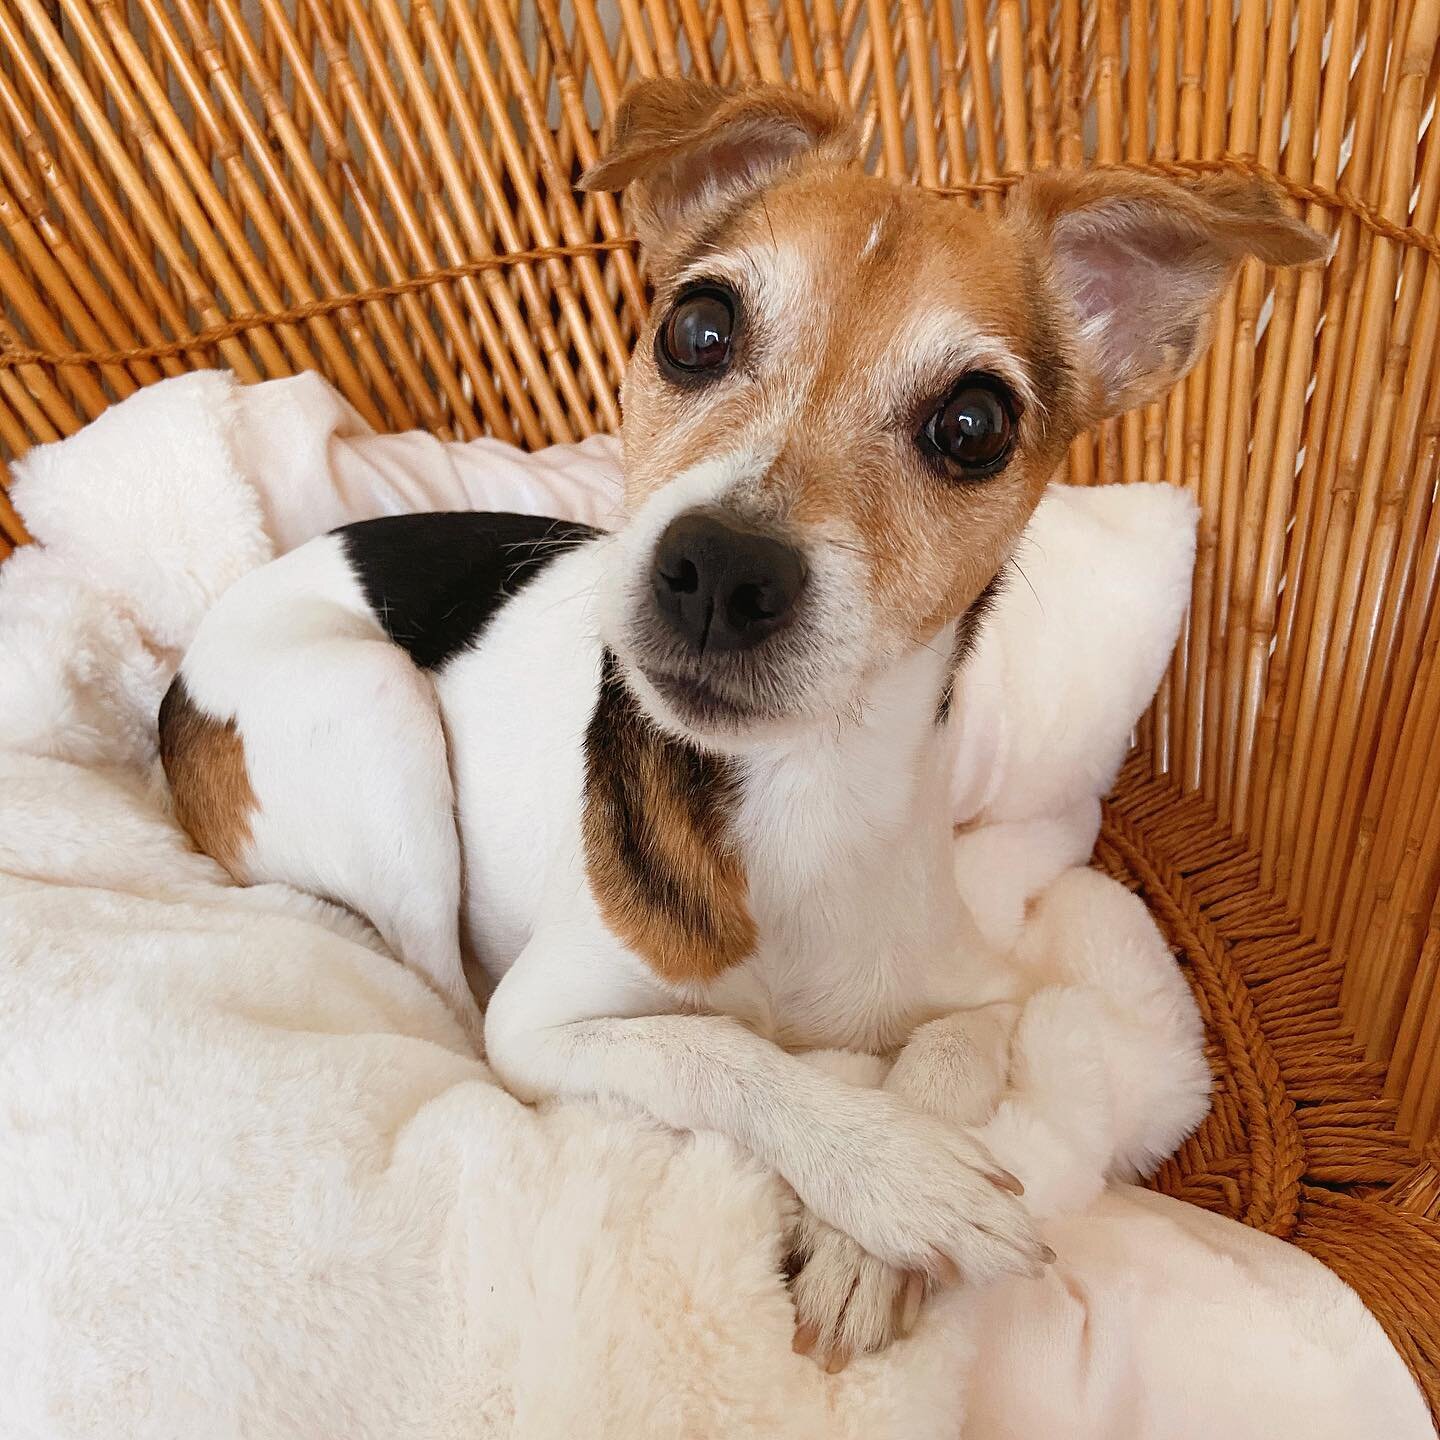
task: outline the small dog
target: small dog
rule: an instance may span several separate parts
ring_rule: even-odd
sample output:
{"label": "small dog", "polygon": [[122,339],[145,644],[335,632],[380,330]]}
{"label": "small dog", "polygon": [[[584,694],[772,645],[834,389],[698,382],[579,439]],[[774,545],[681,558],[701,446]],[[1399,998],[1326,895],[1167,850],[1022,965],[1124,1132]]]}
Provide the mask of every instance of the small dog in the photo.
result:
{"label": "small dog", "polygon": [[[1016,185],[1000,218],[860,171],[855,126],[827,102],[778,87],[735,90],[657,78],[627,92],[607,156],[581,180],[586,190],[622,190],[654,283],[654,305],[623,386],[627,524],[614,536],[516,515],[423,515],[356,524],[307,545],[235,584],[204,622],[160,713],[161,752],[178,820],[241,882],[286,881],[360,910],[477,1033],[481,1022],[461,954],[495,984],[482,1024],[488,1062],[516,1097],[611,1096],[678,1128],[723,1131],[781,1174],[798,1195],[797,1349],[816,1349],[832,1368],[910,1328],[926,1284],[1036,1271],[1048,1258],[1019,1190],[973,1135],[975,1067],[990,1015],[1018,999],[958,899],[937,724],[1014,545],[1071,440],[1094,422],[1159,397],[1203,352],[1216,299],[1245,255],[1283,266],[1321,259],[1328,248],[1260,183],[1225,177],[1187,187],[1131,173],[1036,174]],[[898,1059],[882,1089],[849,1084],[795,1053],[832,1047]]]}

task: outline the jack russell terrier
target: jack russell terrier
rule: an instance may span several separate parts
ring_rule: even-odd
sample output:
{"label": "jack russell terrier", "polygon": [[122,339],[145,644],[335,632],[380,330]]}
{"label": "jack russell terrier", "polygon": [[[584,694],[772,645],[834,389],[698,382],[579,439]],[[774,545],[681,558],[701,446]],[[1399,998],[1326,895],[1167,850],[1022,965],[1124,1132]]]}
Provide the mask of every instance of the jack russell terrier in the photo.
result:
{"label": "jack russell terrier", "polygon": [[[1072,439],[1098,420],[1158,398],[1203,352],[1215,301],[1244,256],[1283,266],[1322,259],[1329,246],[1261,183],[1224,176],[1186,187],[1128,172],[1033,174],[1015,187],[999,217],[861,171],[855,126],[827,102],[779,87],[728,91],[687,80],[649,79],[624,97],[609,152],[580,182],[588,190],[622,190],[654,284],[654,304],[623,384],[626,522],[616,535],[517,515],[426,514],[355,524],[312,542],[234,584],[202,625],[160,712],[161,751],[177,819],[241,883],[284,881],[353,907],[448,1000],[515,1097],[608,1096],[679,1129],[722,1131],[784,1177],[800,1201],[792,1272],[798,1339],[832,1368],[909,1330],[927,1286],[1037,1270],[1048,1258],[1018,1184],[975,1136],[978,1055],[1019,996],[958,899],[938,719],[1027,519]],[[883,1086],[869,1089],[798,1056],[830,1047],[896,1059]],[[461,955],[494,984],[482,1022]]]}

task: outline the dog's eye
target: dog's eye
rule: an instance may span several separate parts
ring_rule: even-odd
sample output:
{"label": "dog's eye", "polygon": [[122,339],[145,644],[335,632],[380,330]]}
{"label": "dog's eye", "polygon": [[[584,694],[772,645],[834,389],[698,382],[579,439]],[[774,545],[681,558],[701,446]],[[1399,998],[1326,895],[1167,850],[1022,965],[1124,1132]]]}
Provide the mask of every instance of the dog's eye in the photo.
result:
{"label": "dog's eye", "polygon": [[690,289],[678,298],[661,326],[657,336],[657,357],[663,368],[674,374],[686,377],[723,370],[730,358],[736,311],[735,296],[725,288],[713,284]]}
{"label": "dog's eye", "polygon": [[1016,403],[1009,389],[993,375],[978,373],[964,377],[926,421],[920,436],[921,446],[970,477],[978,478],[997,473],[1007,463],[1014,446],[1016,423]]}

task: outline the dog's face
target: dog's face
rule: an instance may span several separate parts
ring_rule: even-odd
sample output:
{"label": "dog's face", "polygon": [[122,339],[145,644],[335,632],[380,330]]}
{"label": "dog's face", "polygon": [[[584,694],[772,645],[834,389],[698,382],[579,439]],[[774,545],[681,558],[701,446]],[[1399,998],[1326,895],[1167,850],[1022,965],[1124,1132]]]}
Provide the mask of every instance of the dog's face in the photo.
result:
{"label": "dog's face", "polygon": [[871,678],[963,617],[1004,563],[1071,439],[1089,423],[1161,393],[1203,350],[1211,307],[1235,261],[1247,251],[1282,261],[1314,258],[1325,245],[1254,185],[1202,195],[1136,176],[1031,179],[997,219],[928,193],[866,177],[854,163],[850,126],[827,104],[776,88],[735,92],[673,80],[645,82],[627,97],[611,154],[585,178],[591,188],[627,187],[628,210],[646,248],[655,300],[623,390],[628,523],[613,550],[601,627],[647,709],[664,726],[724,749],[847,714]]}
{"label": "dog's face", "polygon": [[626,538],[619,652],[675,719],[689,727],[758,733],[845,710],[870,675],[939,633],[971,604],[1003,563],[1074,430],[1075,381],[1066,343],[1040,293],[1033,262],[998,227],[940,197],[883,183],[851,170],[815,168],[768,186],[721,218],[713,231],[657,273],[653,316],[635,351],[624,392],[627,490],[634,517]]}

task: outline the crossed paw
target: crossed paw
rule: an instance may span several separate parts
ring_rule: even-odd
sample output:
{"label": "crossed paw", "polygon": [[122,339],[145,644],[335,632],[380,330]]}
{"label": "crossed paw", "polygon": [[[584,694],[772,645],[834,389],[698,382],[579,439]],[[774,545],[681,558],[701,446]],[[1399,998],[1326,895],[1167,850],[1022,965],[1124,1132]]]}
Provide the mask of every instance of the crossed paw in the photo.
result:
{"label": "crossed paw", "polygon": [[[912,1333],[926,1297],[965,1278],[952,1260],[939,1256],[930,1271],[908,1270],[878,1260],[850,1238],[802,1207],[790,1236],[786,1271],[796,1315],[793,1349],[798,1353],[811,1356],[828,1373],[838,1373],[856,1356],[879,1351]],[[1049,1246],[1041,1245],[1033,1258],[1018,1259],[1012,1267],[1019,1273],[1034,1273],[1056,1258]]]}
{"label": "crossed paw", "polygon": [[848,1237],[803,1209],[791,1238],[792,1250],[787,1267],[796,1315],[795,1352],[810,1355],[831,1374],[842,1370],[853,1356],[883,1349],[895,1340],[911,1333],[929,1282],[922,1273],[904,1271],[875,1259]]}

